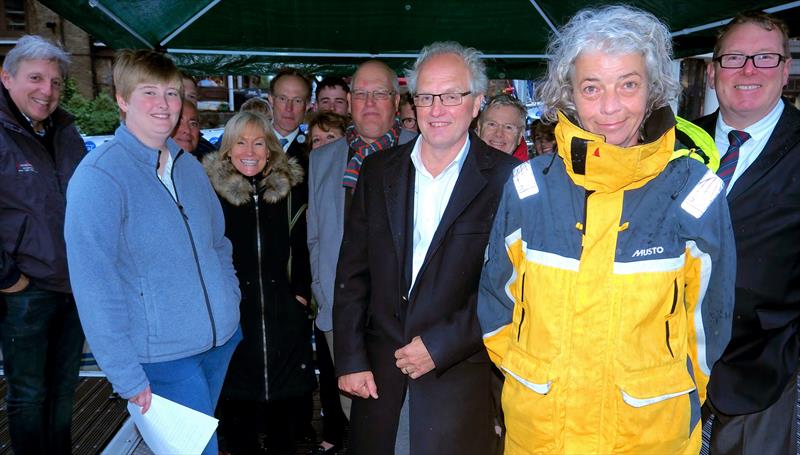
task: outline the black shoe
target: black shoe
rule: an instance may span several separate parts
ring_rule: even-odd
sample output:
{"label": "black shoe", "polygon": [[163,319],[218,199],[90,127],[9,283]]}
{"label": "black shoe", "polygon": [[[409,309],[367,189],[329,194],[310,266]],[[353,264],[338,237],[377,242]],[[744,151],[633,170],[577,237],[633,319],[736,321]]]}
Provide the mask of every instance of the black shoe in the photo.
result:
{"label": "black shoe", "polygon": [[339,453],[340,447],[336,445],[334,445],[326,450],[321,446],[319,445],[311,449],[306,453],[309,455],[335,455]]}

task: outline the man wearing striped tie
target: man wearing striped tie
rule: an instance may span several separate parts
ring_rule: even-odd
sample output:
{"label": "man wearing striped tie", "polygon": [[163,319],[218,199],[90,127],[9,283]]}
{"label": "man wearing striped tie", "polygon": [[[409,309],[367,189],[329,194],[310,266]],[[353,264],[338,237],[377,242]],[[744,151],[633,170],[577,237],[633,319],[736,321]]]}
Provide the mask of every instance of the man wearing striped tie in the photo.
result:
{"label": "man wearing striped tie", "polygon": [[765,453],[797,454],[797,380],[800,351],[800,154],[800,112],[792,105],[781,99],[782,88],[787,82],[791,64],[787,26],[782,20],[761,12],[738,14],[720,33],[708,71],[709,82],[716,92],[720,106],[718,111],[695,122],[715,138],[721,157],[718,173],[725,183],[737,248],[737,273],[734,317],[731,341],[722,357],[713,368],[708,387],[708,400],[703,410],[705,439],[703,453],[718,454]]}

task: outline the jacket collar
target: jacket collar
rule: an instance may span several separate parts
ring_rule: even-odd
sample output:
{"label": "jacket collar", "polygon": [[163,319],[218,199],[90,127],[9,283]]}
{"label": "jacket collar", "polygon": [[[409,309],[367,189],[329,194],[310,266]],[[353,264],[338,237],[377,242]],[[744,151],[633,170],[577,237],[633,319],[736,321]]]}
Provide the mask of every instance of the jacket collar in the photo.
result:
{"label": "jacket collar", "polygon": [[[15,131],[28,133],[33,138],[32,128],[23,126],[18,119],[13,110],[19,110],[14,104],[4,86],[0,90],[0,124],[7,128]],[[74,118],[71,114],[59,107],[57,107],[55,111],[50,115],[51,127],[57,129],[74,123]]]}
{"label": "jacket collar", "polygon": [[558,123],[555,129],[555,134],[558,145],[558,153],[564,161],[567,172],[573,182],[589,191],[606,192],[635,189],[643,186],[661,172],[670,160],[675,143],[674,116],[669,106],[655,110],[649,117],[643,128],[644,143],[630,147],[621,147],[606,143],[603,136],[588,132],[579,127],[562,113],[558,112]]}
{"label": "jacket collar", "polygon": [[[150,166],[155,170],[158,160],[159,154],[159,150],[143,144],[122,122],[115,132],[115,139],[137,160]],[[181,147],[176,144],[170,136],[166,141],[169,152],[175,161],[182,153]]]}
{"label": "jacket collar", "polygon": [[238,206],[248,203],[254,194],[254,182],[256,192],[261,194],[261,199],[268,203],[274,203],[284,198],[292,188],[303,181],[303,171],[302,167],[295,158],[288,158],[286,154],[281,151],[270,151],[270,169],[268,173],[252,179],[244,176],[234,167],[229,157],[223,156],[221,151],[216,151],[207,155],[203,159],[203,165],[216,192],[229,203]]}

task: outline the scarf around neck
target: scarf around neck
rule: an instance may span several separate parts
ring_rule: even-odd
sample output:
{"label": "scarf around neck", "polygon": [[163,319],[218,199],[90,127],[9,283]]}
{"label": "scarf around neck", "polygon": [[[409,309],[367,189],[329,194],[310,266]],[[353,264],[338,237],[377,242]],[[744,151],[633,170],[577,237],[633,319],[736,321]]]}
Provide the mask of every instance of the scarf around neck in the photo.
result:
{"label": "scarf around neck", "polygon": [[356,131],[354,125],[349,126],[345,135],[348,145],[355,152],[348,163],[343,178],[343,187],[353,189],[355,188],[358,180],[361,167],[365,158],[373,153],[393,147],[397,143],[400,132],[400,125],[396,121],[393,126],[381,137],[371,143],[366,142]]}

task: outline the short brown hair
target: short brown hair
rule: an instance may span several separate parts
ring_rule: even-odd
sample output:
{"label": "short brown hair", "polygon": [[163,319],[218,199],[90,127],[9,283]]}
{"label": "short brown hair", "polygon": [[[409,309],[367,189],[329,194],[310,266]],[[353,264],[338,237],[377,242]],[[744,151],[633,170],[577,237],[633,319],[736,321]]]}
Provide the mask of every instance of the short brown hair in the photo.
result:
{"label": "short brown hair", "polygon": [[125,49],[117,53],[113,69],[113,80],[116,94],[121,96],[124,100],[128,101],[132,92],[138,84],[145,82],[153,82],[166,84],[175,87],[183,97],[182,77],[180,72],[172,60],[164,54],[150,50],[135,50]]}
{"label": "short brown hair", "polygon": [[312,91],[312,84],[310,79],[298,69],[290,67],[284,67],[271,79],[269,89],[271,95],[275,97],[275,87],[280,79],[285,77],[292,76],[299,78],[306,89],[306,93],[305,102],[310,102]]}
{"label": "short brown hair", "polygon": [[718,56],[723,41],[725,37],[731,30],[734,26],[742,24],[751,23],[758,25],[768,31],[778,30],[782,34],[784,53],[784,57],[789,58],[791,54],[789,43],[789,28],[785,21],[771,14],[761,11],[756,10],[754,11],[748,11],[739,13],[718,32],[717,39],[714,49],[714,57]]}
{"label": "short brown hair", "polygon": [[349,123],[346,117],[331,111],[322,111],[320,112],[316,112],[311,118],[308,124],[308,130],[310,133],[313,127],[318,127],[327,133],[332,129],[338,129],[344,134]]}

